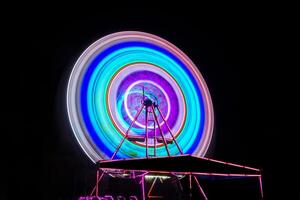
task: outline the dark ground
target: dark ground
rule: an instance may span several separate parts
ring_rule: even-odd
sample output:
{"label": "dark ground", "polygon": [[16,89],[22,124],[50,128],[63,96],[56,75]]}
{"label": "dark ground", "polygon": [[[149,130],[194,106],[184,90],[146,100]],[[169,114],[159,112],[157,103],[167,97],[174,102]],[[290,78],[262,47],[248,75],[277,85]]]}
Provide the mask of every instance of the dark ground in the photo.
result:
{"label": "dark ground", "polygon": [[185,12],[176,12],[172,9],[158,8],[154,9],[122,8],[110,9],[97,7],[95,11],[88,12],[59,10],[25,9],[3,17],[5,27],[3,41],[8,54],[4,56],[1,68],[3,106],[2,115],[5,119],[1,142],[1,147],[3,168],[1,178],[2,185],[0,199],[17,199],[20,195],[29,196],[33,199],[69,199],[77,195],[85,193],[90,188],[86,184],[94,175],[94,167],[77,143],[70,128],[66,114],[65,99],[67,79],[74,63],[84,49],[95,40],[112,32],[127,30],[135,30],[149,32],[165,38],[183,50],[199,68],[206,81],[211,93],[215,111],[215,132],[214,139],[209,155],[214,158],[261,168],[263,172],[265,199],[297,199],[296,195],[299,185],[290,180],[297,180],[298,174],[296,164],[299,156],[290,159],[297,148],[290,143],[292,133],[286,131],[284,122],[289,120],[288,115],[284,113],[288,105],[284,100],[288,97],[287,85],[281,84],[288,79],[285,72],[289,70],[283,57],[284,50],[281,45],[289,37],[281,35],[282,28],[277,24],[280,17],[271,15],[261,16],[256,12],[246,12],[242,10],[237,13],[225,10],[221,13],[217,11],[203,14],[201,7],[195,6],[191,12],[182,7]]}

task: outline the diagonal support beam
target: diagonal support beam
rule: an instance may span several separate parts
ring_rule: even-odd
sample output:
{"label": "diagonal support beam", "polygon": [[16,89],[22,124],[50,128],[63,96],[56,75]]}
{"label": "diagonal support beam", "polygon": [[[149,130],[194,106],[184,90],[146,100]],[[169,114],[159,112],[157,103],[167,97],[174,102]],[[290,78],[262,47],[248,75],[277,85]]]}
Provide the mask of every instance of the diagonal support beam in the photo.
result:
{"label": "diagonal support beam", "polygon": [[121,146],[125,140],[128,136],[130,130],[140,114],[145,106],[142,106],[141,108],[135,116],[133,121],[131,123],[125,134],[125,135],[122,140],[119,144],[116,150],[112,156],[111,159],[112,161],[119,150]]}
{"label": "diagonal support beam", "polygon": [[148,108],[146,105],[145,110],[146,110],[145,115],[145,128],[146,142],[146,156],[148,159]]}
{"label": "diagonal support beam", "polygon": [[146,200],[145,193],[145,175],[142,175],[141,180],[142,194],[142,199],[145,200]]}
{"label": "diagonal support beam", "polygon": [[183,152],[176,140],[176,139],[173,134],[169,126],[161,112],[159,108],[157,106],[157,111],[158,109],[159,113],[167,127],[169,132],[173,139],[173,140],[175,143],[181,155],[182,153],[183,155]]}
{"label": "diagonal support beam", "polygon": [[160,125],[158,121],[157,114],[156,116],[155,110],[153,104],[152,106],[152,110],[154,117],[159,129],[161,135],[166,149],[167,153],[169,157],[171,156],[168,148],[167,143],[166,141]]}
{"label": "diagonal support beam", "polygon": [[99,170],[97,170],[96,180],[96,184],[91,193],[90,195],[91,197],[94,193],[95,191],[97,198],[98,196],[98,194],[99,190],[98,192],[99,186],[99,184],[102,179],[104,175],[104,171],[103,170],[100,176],[99,175]]}
{"label": "diagonal support beam", "polygon": [[193,176],[194,180],[195,180],[198,187],[202,195],[205,200],[209,200],[208,199],[205,193],[204,192],[204,191],[199,183],[198,178],[197,180],[196,176]]}
{"label": "diagonal support beam", "polygon": [[265,199],[264,198],[263,191],[262,181],[262,178],[260,174],[259,179],[260,188],[261,200]]}

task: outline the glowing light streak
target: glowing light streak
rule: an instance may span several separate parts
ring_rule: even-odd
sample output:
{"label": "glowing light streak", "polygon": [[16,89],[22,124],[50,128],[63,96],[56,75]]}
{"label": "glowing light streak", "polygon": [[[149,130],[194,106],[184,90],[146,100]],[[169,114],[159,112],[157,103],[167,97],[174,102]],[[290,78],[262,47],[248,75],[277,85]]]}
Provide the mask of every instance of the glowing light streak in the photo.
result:
{"label": "glowing light streak", "polygon": [[[141,86],[146,87],[146,97],[159,100],[159,107],[184,153],[202,157],[206,154],[212,137],[214,121],[212,101],[206,84],[198,69],[190,59],[180,50],[172,44],[161,38],[151,34],[140,32],[118,32],[99,39],[85,50],[75,64],[69,79],[67,91],[67,107],[69,119],[75,136],[81,147],[93,162],[110,158],[123,137],[132,120],[140,108],[141,92],[137,89]],[[116,158],[133,158],[145,156],[145,143],[130,141],[126,139]],[[133,126],[131,135],[140,135],[144,134],[143,113]],[[156,151],[156,156],[166,156],[166,150],[161,144]],[[169,146],[171,156],[180,154],[174,143]],[[163,133],[167,135],[168,128],[158,114]],[[153,136],[154,132],[153,127],[149,125],[149,137]]]}

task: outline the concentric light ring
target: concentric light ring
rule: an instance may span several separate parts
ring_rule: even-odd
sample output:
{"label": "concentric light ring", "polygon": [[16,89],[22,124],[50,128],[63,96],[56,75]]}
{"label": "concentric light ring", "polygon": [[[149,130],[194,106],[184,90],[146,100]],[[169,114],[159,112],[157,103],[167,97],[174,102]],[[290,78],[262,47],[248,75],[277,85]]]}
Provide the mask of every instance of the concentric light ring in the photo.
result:
{"label": "concentric light ring", "polygon": [[[76,62],[69,79],[67,94],[67,107],[70,123],[77,140],[85,152],[93,162],[104,159],[109,159],[122,139],[132,120],[132,116],[141,108],[141,87],[145,88],[147,98],[152,98],[158,102],[163,115],[167,116],[167,122],[176,135],[177,141],[185,153],[203,157],[207,151],[213,134],[213,108],[209,91],[203,78],[196,66],[182,51],[167,41],[154,35],[142,32],[118,32],[99,39],[85,50]],[[126,140],[116,157],[121,158],[145,157],[145,144],[133,142]],[[145,116],[143,112],[134,125],[130,134],[137,135],[144,135],[143,123]],[[157,150],[158,156],[165,156],[166,152],[164,146],[160,145]],[[165,137],[170,137],[161,117],[158,117],[164,133]],[[171,144],[169,148],[172,155],[176,155],[180,153],[175,145]],[[154,134],[154,130],[150,130],[149,135]]]}

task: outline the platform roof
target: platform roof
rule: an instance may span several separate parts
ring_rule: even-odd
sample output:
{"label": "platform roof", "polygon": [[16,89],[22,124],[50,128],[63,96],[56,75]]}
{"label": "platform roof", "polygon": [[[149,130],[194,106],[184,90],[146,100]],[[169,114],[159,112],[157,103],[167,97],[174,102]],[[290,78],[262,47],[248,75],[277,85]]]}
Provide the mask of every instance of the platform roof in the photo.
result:
{"label": "platform roof", "polygon": [[97,163],[97,167],[105,169],[111,169],[134,170],[142,171],[159,172],[166,172],[189,173],[193,173],[207,175],[252,175],[256,176],[261,174],[261,170],[254,168],[245,166],[217,160],[189,155],[178,155],[180,156],[164,157],[136,158],[132,159],[108,160],[102,160]]}

